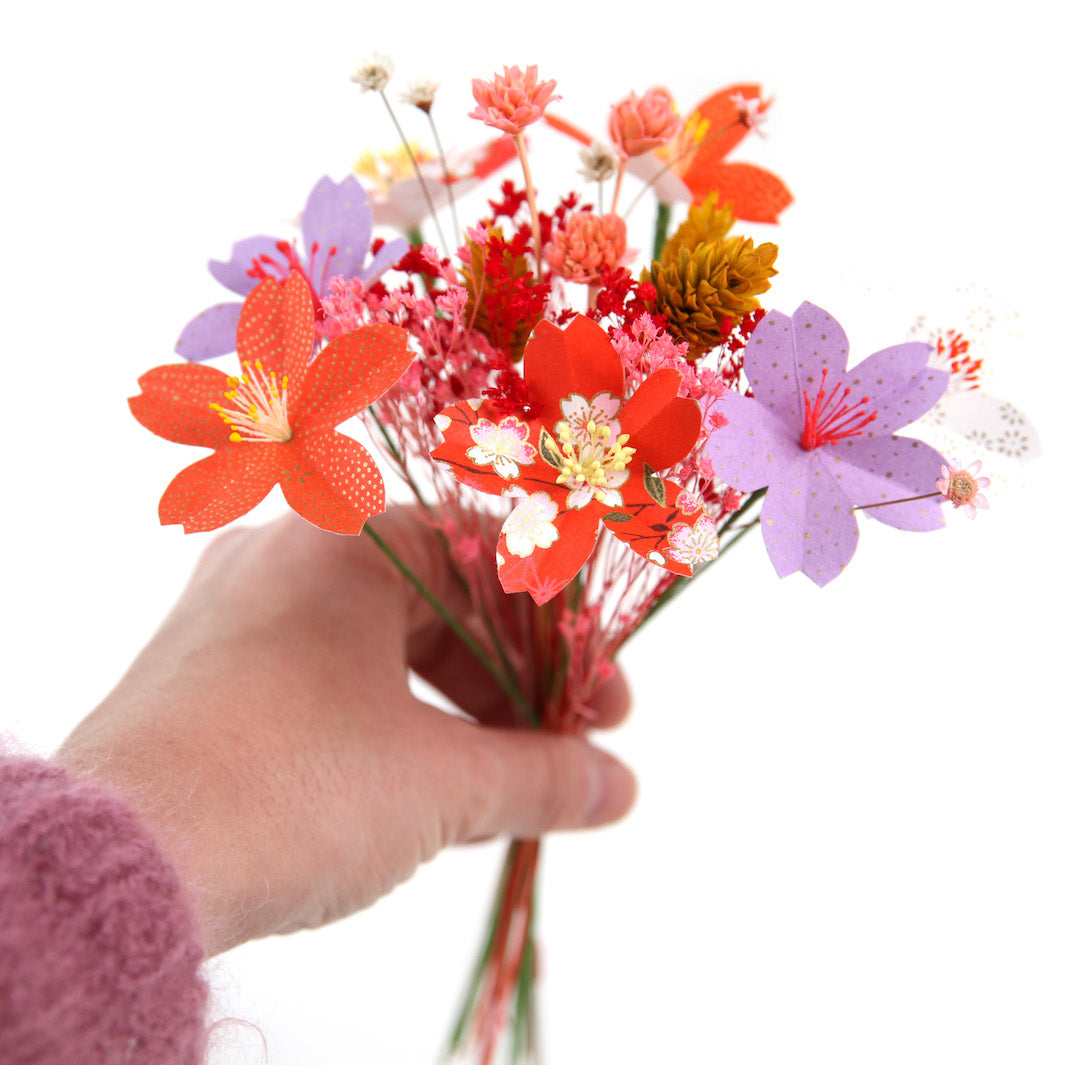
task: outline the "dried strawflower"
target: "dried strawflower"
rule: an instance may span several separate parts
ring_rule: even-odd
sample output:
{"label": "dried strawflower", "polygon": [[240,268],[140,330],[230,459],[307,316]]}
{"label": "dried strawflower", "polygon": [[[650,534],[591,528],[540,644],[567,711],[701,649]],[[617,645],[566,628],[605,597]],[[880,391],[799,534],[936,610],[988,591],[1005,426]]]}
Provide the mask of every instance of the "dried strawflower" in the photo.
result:
{"label": "dried strawflower", "polygon": [[756,247],[752,239],[736,236],[718,242],[698,245],[695,249],[681,248],[669,261],[652,263],[650,277],[656,289],[656,308],[665,318],[673,335],[689,343],[689,357],[693,360],[724,341],[739,319],[761,307],[757,296],[769,290],[771,277],[778,273],[773,266],[778,250],[776,244],[764,243]]}
{"label": "dried strawflower", "polygon": [[423,78],[410,83],[406,89],[400,95],[401,101],[417,107],[427,113],[431,110],[440,83],[434,80]]}
{"label": "dried strawflower", "polygon": [[663,88],[652,88],[638,98],[634,91],[626,98],[611,106],[609,124],[611,138],[620,155],[627,158],[641,155],[666,144],[681,130],[682,123],[671,94]]}
{"label": "dried strawflower", "polygon": [[538,81],[538,67],[534,65],[522,70],[516,66],[505,67],[503,73],[494,75],[491,83],[481,79],[472,79],[472,91],[478,106],[469,116],[514,136],[543,116],[546,105],[562,97],[552,94],[557,82],[553,80]]}
{"label": "dried strawflower", "polygon": [[394,66],[393,61],[387,56],[375,52],[370,59],[362,61],[357,69],[351,76],[351,80],[360,86],[362,91],[382,91],[387,85],[393,72]]}
{"label": "dried strawflower", "polygon": [[598,141],[593,141],[590,145],[582,148],[577,152],[582,165],[577,172],[588,181],[604,182],[614,175],[617,169],[618,161],[616,155],[605,145]]}
{"label": "dried strawflower", "polygon": [[569,214],[563,227],[554,229],[551,242],[545,249],[544,256],[549,268],[565,280],[585,284],[597,284],[605,273],[615,270],[632,257],[627,255],[627,238],[625,222],[618,214],[610,213],[600,216],[587,211],[579,211]]}
{"label": "dried strawflower", "polygon": [[972,463],[966,468],[960,467],[958,458],[952,458],[949,465],[941,466],[941,479],[936,480],[936,487],[945,498],[952,503],[955,509],[965,508],[968,518],[975,519],[977,509],[989,509],[989,503],[986,497],[981,493],[981,489],[986,488],[990,485],[990,478],[978,476],[982,467],[982,462],[978,460]]}
{"label": "dried strawflower", "polygon": [[699,245],[719,242],[725,238],[734,221],[734,217],[730,205],[718,206],[719,194],[715,191],[708,194],[701,204],[692,204],[686,218],[664,245],[660,258],[663,262],[675,258],[681,248],[685,247],[693,252]]}

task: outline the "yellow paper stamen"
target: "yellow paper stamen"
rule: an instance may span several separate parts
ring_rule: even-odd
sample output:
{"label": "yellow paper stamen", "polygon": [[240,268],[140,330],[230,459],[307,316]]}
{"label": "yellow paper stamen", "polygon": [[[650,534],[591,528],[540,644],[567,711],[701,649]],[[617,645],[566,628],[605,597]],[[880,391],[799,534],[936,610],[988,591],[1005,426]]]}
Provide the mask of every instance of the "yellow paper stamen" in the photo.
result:
{"label": "yellow paper stamen", "polygon": [[231,390],[224,393],[224,397],[229,403],[228,408],[214,402],[209,405],[222,419],[225,424],[235,426],[229,438],[231,442],[287,442],[293,435],[288,419],[287,404],[288,376],[284,376],[279,385],[275,371],[265,371],[259,359],[253,365],[247,362],[242,363],[244,371],[240,378],[232,377],[226,378]]}

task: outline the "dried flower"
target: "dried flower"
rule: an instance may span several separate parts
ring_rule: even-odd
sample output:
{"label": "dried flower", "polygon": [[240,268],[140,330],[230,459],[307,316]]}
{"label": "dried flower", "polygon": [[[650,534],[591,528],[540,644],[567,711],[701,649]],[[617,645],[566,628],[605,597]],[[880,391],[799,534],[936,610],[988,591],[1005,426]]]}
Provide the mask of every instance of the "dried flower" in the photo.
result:
{"label": "dried flower", "polygon": [[622,157],[638,156],[667,144],[681,129],[682,123],[671,94],[663,88],[652,88],[639,98],[633,91],[627,98],[611,106],[609,128],[612,141]]}
{"label": "dried flower", "polygon": [[362,61],[357,69],[351,76],[351,80],[360,86],[362,91],[382,91],[387,85],[392,75],[394,67],[393,61],[387,56],[375,52],[370,59]]}
{"label": "dried flower", "polygon": [[693,251],[682,246],[669,261],[652,263],[650,276],[657,293],[656,308],[666,318],[672,335],[689,343],[689,357],[693,360],[723,342],[737,321],[760,306],[757,296],[769,289],[771,277],[778,273],[773,266],[778,250],[775,244],[765,243],[755,247],[753,239],[736,236],[718,242],[698,245]]}
{"label": "dried flower", "polygon": [[415,106],[429,114],[435,98],[435,95],[440,83],[434,80],[423,78],[410,83],[406,89],[400,95],[401,101]]}
{"label": "dried flower", "polygon": [[748,99],[742,90],[729,95],[729,100],[736,108],[738,115],[738,121],[748,129],[764,138],[766,135],[763,128],[766,113],[772,101],[768,100],[763,101],[759,95]]}
{"label": "dried flower", "polygon": [[952,503],[955,509],[962,507],[966,509],[967,516],[971,519],[976,518],[976,509],[989,509],[989,502],[980,490],[990,486],[990,478],[978,476],[982,467],[981,461],[977,460],[964,469],[959,466],[957,458],[952,458],[949,465],[941,466],[941,479],[936,480],[936,487],[945,498]]}
{"label": "dried flower", "polygon": [[715,191],[709,193],[701,204],[693,204],[689,209],[686,220],[680,225],[664,246],[660,258],[662,262],[675,258],[681,248],[685,247],[690,251],[694,251],[699,245],[719,242],[725,238],[734,221],[734,215],[729,205],[718,207],[719,194]]}
{"label": "dried flower", "polygon": [[632,257],[626,255],[627,243],[626,227],[622,218],[613,212],[600,216],[587,211],[577,211],[568,216],[563,227],[554,230],[551,243],[544,249],[545,260],[551,269],[565,280],[585,284],[597,284],[605,272],[614,271]]}
{"label": "dried flower", "polygon": [[582,148],[577,152],[582,165],[577,172],[588,181],[604,182],[613,176],[617,169],[618,158],[607,146],[598,141],[593,141],[590,145]]}
{"label": "dried flower", "polygon": [[534,65],[521,70],[516,66],[505,67],[503,74],[495,74],[491,83],[481,79],[472,79],[472,91],[478,106],[469,116],[514,136],[542,117],[546,105],[562,97],[551,94],[558,83],[554,80],[538,81],[538,67]]}

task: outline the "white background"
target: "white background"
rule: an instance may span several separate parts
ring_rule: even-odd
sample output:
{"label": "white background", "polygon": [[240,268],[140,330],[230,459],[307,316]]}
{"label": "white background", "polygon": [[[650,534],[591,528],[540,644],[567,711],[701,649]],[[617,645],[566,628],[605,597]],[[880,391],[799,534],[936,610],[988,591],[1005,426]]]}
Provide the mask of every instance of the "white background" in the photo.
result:
{"label": "white background", "polygon": [[[952,304],[959,286],[995,308],[994,389],[1033,416],[1047,451],[973,524],[951,513],[947,532],[912,536],[867,523],[848,573],[823,591],[798,576],[778,582],[755,536],[632,644],[626,663],[637,695],[633,721],[605,741],[637,767],[643,787],[637,811],[619,828],[549,841],[544,869],[544,1029],[548,1063],[712,1062],[724,1065],[1060,1063],[1065,1053],[1061,1011],[1065,949],[1060,625],[1061,293],[1058,51],[1034,5],[763,3],[635,6],[307,3],[80,4],[64,1],[8,13],[3,31],[2,283],[5,441],[4,696],[0,725],[45,752],[108,690],[179,590],[205,539],[156,526],[156,498],[193,453],[149,436],[124,408],[141,371],[172,358],[173,340],[191,314],[225,296],[204,268],[243,235],[280,231],[322,172],[341,177],[360,150],[394,142],[377,100],[347,82],[358,59],[377,47],[397,57],[396,87],[421,74],[443,79],[437,110],[447,144],[472,145],[485,131],[467,118],[469,77],[537,61],[565,98],[557,110],[599,132],[610,101],[664,82],[685,109],[731,80],[760,80],[775,97],[768,141],[749,138],[733,157],[761,162],[785,177],[797,198],[779,226],[747,229],[782,246],[771,304],[787,311],[808,297],[833,312],[849,331],[855,358],[904,338],[914,317]],[[259,1026],[273,1064],[428,1063],[439,1048],[480,927],[499,852],[491,846],[445,855],[376,907],[329,930],[245,946],[212,965],[218,1012]],[[212,1061],[227,1065],[265,1060],[256,1031],[229,1025]],[[540,189],[560,192],[572,182],[544,136],[533,159]],[[637,214],[632,239],[649,231],[649,216]]]}

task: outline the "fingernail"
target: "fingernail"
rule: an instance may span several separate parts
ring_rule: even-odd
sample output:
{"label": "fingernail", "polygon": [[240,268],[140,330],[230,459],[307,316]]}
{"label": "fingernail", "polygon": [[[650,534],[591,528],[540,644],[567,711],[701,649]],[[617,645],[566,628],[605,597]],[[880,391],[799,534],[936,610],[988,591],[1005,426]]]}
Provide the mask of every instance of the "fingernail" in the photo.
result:
{"label": "fingernail", "polygon": [[612,756],[597,750],[597,778],[585,823],[589,827],[615,822],[626,814],[633,804],[636,794],[636,781],[631,771]]}

